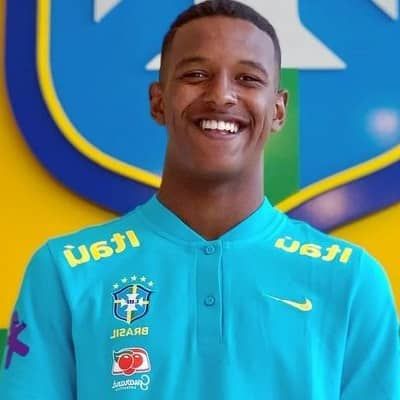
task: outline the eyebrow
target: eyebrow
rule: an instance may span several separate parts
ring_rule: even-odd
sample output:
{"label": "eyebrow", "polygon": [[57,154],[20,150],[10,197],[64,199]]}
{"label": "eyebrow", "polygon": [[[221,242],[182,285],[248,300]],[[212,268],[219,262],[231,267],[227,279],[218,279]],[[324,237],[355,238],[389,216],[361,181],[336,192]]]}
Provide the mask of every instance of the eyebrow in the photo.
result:
{"label": "eyebrow", "polygon": [[[193,57],[188,57],[184,58],[177,63],[175,67],[176,70],[188,64],[199,62],[205,62],[209,61],[206,57],[198,56],[191,56]],[[269,75],[264,66],[260,63],[255,61],[249,60],[241,60],[238,64],[245,65],[246,65],[256,69],[262,73],[263,73],[268,79]]]}
{"label": "eyebrow", "polygon": [[203,62],[208,61],[208,59],[204,57],[198,56],[191,56],[193,57],[188,57],[184,58],[177,63],[175,67],[176,70],[187,64],[189,64],[199,62]]}
{"label": "eyebrow", "polygon": [[240,64],[249,66],[256,69],[261,72],[267,77],[269,77],[269,74],[261,63],[249,60],[242,60],[238,63]]}

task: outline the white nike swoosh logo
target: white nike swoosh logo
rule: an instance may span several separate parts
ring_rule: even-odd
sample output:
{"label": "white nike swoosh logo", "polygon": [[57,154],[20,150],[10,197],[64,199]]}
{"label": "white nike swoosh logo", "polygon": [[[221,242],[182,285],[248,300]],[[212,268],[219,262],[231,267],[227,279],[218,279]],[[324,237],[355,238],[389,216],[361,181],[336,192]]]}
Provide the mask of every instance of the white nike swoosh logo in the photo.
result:
{"label": "white nike swoosh logo", "polygon": [[279,298],[274,296],[268,295],[264,295],[271,298],[277,301],[284,303],[297,309],[304,312],[308,312],[312,310],[313,306],[313,305],[310,299],[306,298],[304,302],[296,302],[291,300]]}

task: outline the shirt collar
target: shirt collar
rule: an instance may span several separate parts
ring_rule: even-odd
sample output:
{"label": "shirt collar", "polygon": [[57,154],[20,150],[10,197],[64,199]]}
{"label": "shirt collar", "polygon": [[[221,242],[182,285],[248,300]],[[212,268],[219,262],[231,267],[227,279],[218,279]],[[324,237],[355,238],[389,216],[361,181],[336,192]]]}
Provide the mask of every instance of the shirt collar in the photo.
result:
{"label": "shirt collar", "polygon": [[[152,226],[156,231],[164,233],[170,238],[174,240],[189,242],[199,242],[204,243],[209,241],[192,229],[173,212],[158,200],[157,196],[153,195],[146,203],[139,207],[139,211],[142,215]],[[273,232],[284,216],[271,205],[267,198],[264,198],[262,204],[252,213],[246,218],[222,235],[217,239],[212,241],[222,241],[227,242],[244,241],[267,235]]]}

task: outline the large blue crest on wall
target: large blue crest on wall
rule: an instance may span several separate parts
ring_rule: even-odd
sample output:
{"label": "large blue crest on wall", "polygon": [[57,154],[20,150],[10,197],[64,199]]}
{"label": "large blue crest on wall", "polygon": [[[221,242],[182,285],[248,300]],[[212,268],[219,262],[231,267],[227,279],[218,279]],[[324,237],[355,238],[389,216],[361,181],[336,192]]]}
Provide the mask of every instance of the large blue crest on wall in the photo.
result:
{"label": "large blue crest on wall", "polygon": [[[118,213],[127,211],[151,196],[160,184],[167,137],[166,132],[152,121],[149,110],[148,85],[158,79],[159,53],[163,36],[178,13],[193,3],[185,0],[142,2],[131,0],[72,0],[66,1],[44,0],[12,0],[7,4],[6,60],[7,82],[12,107],[21,131],[38,159],[61,182],[84,197]],[[290,152],[282,138],[270,144],[283,161],[274,166],[283,173],[289,156],[293,183],[279,199],[281,208],[324,229],[328,229],[400,200],[400,149],[400,92],[396,84],[400,67],[400,57],[396,49],[400,38],[398,0],[312,1],[282,0],[249,0],[245,2],[270,20],[277,29],[283,50],[283,67],[292,92],[290,109],[292,124],[287,129],[292,138]]]}

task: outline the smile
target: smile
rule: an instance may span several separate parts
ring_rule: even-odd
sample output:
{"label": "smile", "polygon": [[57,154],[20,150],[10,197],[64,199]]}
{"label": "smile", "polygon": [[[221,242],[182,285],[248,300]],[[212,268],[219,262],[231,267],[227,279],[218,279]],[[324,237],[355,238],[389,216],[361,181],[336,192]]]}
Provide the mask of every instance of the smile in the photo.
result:
{"label": "smile", "polygon": [[199,125],[202,130],[217,130],[224,134],[236,134],[239,130],[239,124],[235,122],[224,121],[220,120],[206,120],[204,119],[199,121]]}

